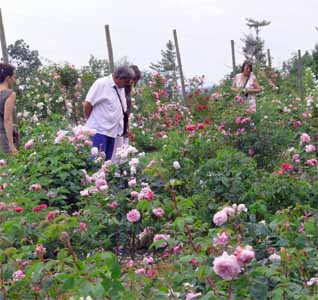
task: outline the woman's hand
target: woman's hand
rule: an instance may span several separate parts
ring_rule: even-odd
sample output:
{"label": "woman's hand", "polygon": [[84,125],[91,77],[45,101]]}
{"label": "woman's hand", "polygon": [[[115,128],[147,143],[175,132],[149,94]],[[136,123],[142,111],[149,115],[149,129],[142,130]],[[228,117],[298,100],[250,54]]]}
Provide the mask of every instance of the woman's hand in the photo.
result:
{"label": "woman's hand", "polygon": [[18,154],[18,151],[14,145],[10,147],[10,153],[11,155],[15,155]]}

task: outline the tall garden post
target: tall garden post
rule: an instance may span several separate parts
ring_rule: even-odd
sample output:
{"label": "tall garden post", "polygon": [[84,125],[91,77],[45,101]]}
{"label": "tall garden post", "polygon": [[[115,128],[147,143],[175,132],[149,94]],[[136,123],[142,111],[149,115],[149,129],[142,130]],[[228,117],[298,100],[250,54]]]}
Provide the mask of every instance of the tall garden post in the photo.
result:
{"label": "tall garden post", "polygon": [[272,66],[272,62],[270,49],[267,49],[268,64],[268,66],[271,70]]}
{"label": "tall garden post", "polygon": [[176,50],[178,65],[178,69],[179,69],[182,92],[182,95],[184,103],[186,102],[186,97],[185,84],[183,71],[181,59],[180,50],[177,35],[177,31],[174,29],[173,31],[174,39]]}
{"label": "tall garden post", "polygon": [[233,75],[234,76],[235,76],[236,70],[236,66],[235,51],[235,45],[234,40],[231,40],[231,45],[232,59]]}
{"label": "tall garden post", "polygon": [[9,63],[7,47],[5,33],[3,21],[2,15],[2,11],[0,7],[0,39],[2,51],[3,62],[7,64]]}
{"label": "tall garden post", "polygon": [[111,38],[109,25],[105,25],[106,40],[107,44],[108,54],[108,58],[110,66],[110,70],[112,74],[114,70],[114,62],[113,51]]}
{"label": "tall garden post", "polygon": [[304,99],[304,93],[303,76],[302,63],[302,59],[301,50],[298,50],[298,81],[299,95],[301,99]]}

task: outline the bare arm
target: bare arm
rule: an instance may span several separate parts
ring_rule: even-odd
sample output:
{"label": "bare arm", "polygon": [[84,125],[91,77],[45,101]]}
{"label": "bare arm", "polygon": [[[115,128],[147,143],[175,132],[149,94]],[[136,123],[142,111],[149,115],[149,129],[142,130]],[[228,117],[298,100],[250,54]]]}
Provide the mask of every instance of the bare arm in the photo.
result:
{"label": "bare arm", "polygon": [[86,100],[83,104],[84,114],[87,120],[89,118],[93,109],[93,107],[91,103],[87,101]]}
{"label": "bare arm", "polygon": [[257,80],[255,80],[255,81],[252,88],[248,89],[248,92],[251,93],[258,93],[262,91],[262,89]]}
{"label": "bare arm", "polygon": [[4,125],[6,133],[11,154],[16,154],[18,151],[15,146],[13,140],[13,116],[14,108],[16,100],[16,94],[12,93],[10,97],[6,100],[4,111]]}

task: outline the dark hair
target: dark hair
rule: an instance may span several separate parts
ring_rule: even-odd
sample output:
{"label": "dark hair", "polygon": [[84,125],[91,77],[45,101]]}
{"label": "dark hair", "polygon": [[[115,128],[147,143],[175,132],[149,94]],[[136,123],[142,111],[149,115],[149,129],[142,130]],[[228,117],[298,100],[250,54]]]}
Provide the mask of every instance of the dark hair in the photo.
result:
{"label": "dark hair", "polygon": [[8,76],[10,77],[14,75],[15,69],[12,65],[8,64],[0,63],[0,83],[3,83]]}
{"label": "dark hair", "polygon": [[128,67],[131,68],[134,72],[135,76],[134,77],[134,81],[138,82],[141,78],[142,75],[140,70],[137,65],[132,65]]}
{"label": "dark hair", "polygon": [[135,75],[134,71],[130,68],[126,66],[122,66],[115,69],[113,74],[115,78],[120,79],[129,80],[133,80]]}
{"label": "dark hair", "polygon": [[248,66],[251,72],[253,71],[253,66],[251,62],[249,61],[244,61],[244,62],[241,68],[241,73],[243,73],[245,66]]}

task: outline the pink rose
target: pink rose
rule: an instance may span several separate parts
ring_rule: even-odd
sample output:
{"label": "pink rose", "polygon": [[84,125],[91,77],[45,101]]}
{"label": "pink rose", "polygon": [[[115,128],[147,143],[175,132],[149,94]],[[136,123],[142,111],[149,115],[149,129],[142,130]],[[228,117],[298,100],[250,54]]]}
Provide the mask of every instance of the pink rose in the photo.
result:
{"label": "pink rose", "polygon": [[249,264],[255,257],[255,252],[254,252],[252,247],[251,246],[247,246],[244,248],[243,248],[239,246],[234,253],[237,258],[238,261],[240,265],[242,265]]}
{"label": "pink rose", "polygon": [[40,190],[42,189],[42,186],[41,185],[37,183],[38,184],[34,184],[29,187],[29,190],[30,192]]}
{"label": "pink rose", "polygon": [[7,206],[5,202],[0,202],[0,211],[5,210]]}
{"label": "pink rose", "polygon": [[99,152],[97,147],[93,147],[92,149],[91,147],[91,154],[93,157],[97,157]]}
{"label": "pink rose", "polygon": [[138,196],[138,199],[141,200],[146,200],[153,201],[154,197],[154,193],[153,192],[149,187],[146,187],[142,189]]}
{"label": "pink rose", "polygon": [[133,179],[129,180],[128,185],[130,187],[136,186],[137,182],[135,178],[131,178]]}
{"label": "pink rose", "polygon": [[143,268],[142,268],[135,270],[135,273],[138,274],[145,275],[146,274],[146,270]]}
{"label": "pink rose", "polygon": [[135,264],[136,263],[132,260],[129,260],[127,263],[127,267],[130,268],[134,266]]}
{"label": "pink rose", "polygon": [[160,218],[161,217],[164,215],[164,210],[161,208],[156,208],[152,210],[154,211],[153,212],[155,216]]}
{"label": "pink rose", "polygon": [[88,146],[92,147],[93,143],[91,140],[85,140],[84,144]]}
{"label": "pink rose", "polygon": [[303,133],[300,138],[300,144],[305,144],[310,142],[311,140],[310,136],[308,134],[304,133]]}
{"label": "pink rose", "polygon": [[131,211],[127,213],[127,220],[132,223],[138,222],[139,221],[141,216],[139,211],[136,209],[135,209],[131,210]]}
{"label": "pink rose", "polygon": [[[164,240],[165,241],[169,241],[170,237],[170,235],[164,234],[156,234],[153,239],[154,243],[156,241]],[[162,243],[160,247],[161,248],[163,248],[167,246],[169,244],[165,243]]]}
{"label": "pink rose", "polygon": [[43,257],[44,256],[46,252],[46,248],[41,244],[39,245],[37,245],[35,250],[35,254],[39,257]]}
{"label": "pink rose", "polygon": [[24,147],[26,150],[31,149],[34,145],[34,140],[32,139],[28,141],[24,146]]}
{"label": "pink rose", "polygon": [[293,162],[298,163],[300,163],[300,155],[298,154],[294,154],[293,157]]}
{"label": "pink rose", "polygon": [[229,239],[228,234],[227,236],[226,232],[222,232],[221,234],[219,233],[215,239],[214,237],[214,242],[218,245],[226,245],[228,243]]}
{"label": "pink rose", "polygon": [[155,262],[153,258],[153,257],[146,257],[143,259],[143,263],[149,265],[155,264],[153,263]]}
{"label": "pink rose", "polygon": [[25,276],[24,272],[21,270],[17,270],[19,271],[14,272],[12,276],[13,281],[18,281],[24,278]]}
{"label": "pink rose", "polygon": [[6,165],[6,161],[3,159],[1,159],[0,162],[0,167],[4,167]]}
{"label": "pink rose", "polygon": [[114,201],[108,204],[108,208],[113,209],[115,209],[119,207],[119,206],[118,202]]}
{"label": "pink rose", "polygon": [[50,211],[47,216],[47,218],[49,222],[51,221],[58,216],[59,212],[60,211],[54,210],[56,211]]}
{"label": "pink rose", "polygon": [[213,218],[213,221],[215,225],[219,226],[227,222],[228,218],[228,216],[226,212],[222,210],[222,211],[216,213]]}
{"label": "pink rose", "polygon": [[190,292],[191,293],[187,293],[186,298],[186,300],[191,300],[201,296],[203,294],[199,292],[200,293],[196,293]]}
{"label": "pink rose", "polygon": [[137,198],[139,195],[140,194],[136,191],[132,191],[131,194],[132,199],[133,198]]}
{"label": "pink rose", "polygon": [[237,259],[236,256],[232,255],[228,255],[226,251],[220,256],[215,258],[213,264],[213,269],[215,273],[223,279],[226,280],[232,280],[236,278],[240,272],[241,269]]}
{"label": "pink rose", "polygon": [[311,153],[316,151],[316,147],[314,145],[310,144],[311,145],[306,145],[305,148],[305,150],[307,153]]}
{"label": "pink rose", "polygon": [[87,227],[86,223],[80,222],[79,231],[81,232],[85,232],[87,229]]}
{"label": "pink rose", "polygon": [[309,166],[316,166],[318,162],[317,163],[317,159],[310,159],[306,161],[306,164]]}
{"label": "pink rose", "polygon": [[20,213],[24,211],[25,210],[21,207],[16,207],[15,210],[15,212]]}

